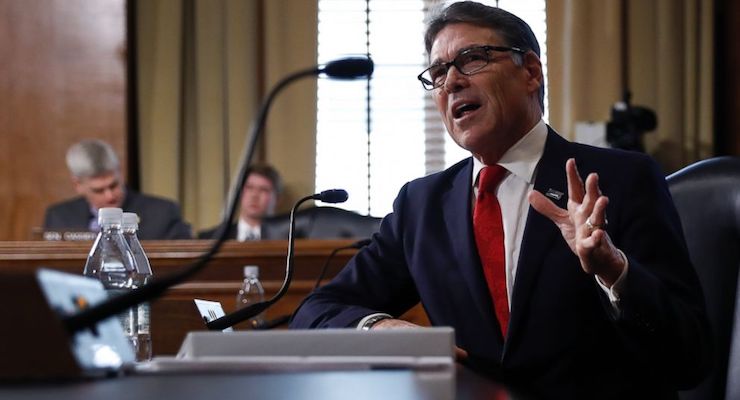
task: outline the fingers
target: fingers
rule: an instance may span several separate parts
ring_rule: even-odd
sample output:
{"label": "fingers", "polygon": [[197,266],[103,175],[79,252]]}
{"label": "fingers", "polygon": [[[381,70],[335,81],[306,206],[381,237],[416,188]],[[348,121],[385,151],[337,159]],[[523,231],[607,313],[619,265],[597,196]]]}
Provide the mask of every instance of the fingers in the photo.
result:
{"label": "fingers", "polygon": [[583,203],[584,192],[585,192],[583,183],[578,172],[576,164],[575,159],[571,158],[566,161],[566,172],[568,188],[568,192],[569,200],[578,203]]}
{"label": "fingers", "polygon": [[[604,260],[611,260],[613,251],[611,242],[606,231],[606,208],[609,201],[606,196],[600,196],[595,203],[592,212],[578,230],[576,244],[576,253],[581,261],[581,265],[586,273],[598,273],[601,267],[608,264]],[[587,223],[590,222],[592,226]]]}
{"label": "fingers", "polygon": [[609,201],[608,197],[604,196],[599,196],[595,203],[592,211],[589,217],[592,225],[598,229],[605,229],[608,223],[606,217],[606,210]]}
{"label": "fingers", "polygon": [[569,159],[566,163],[566,171],[568,183],[569,196],[569,207],[573,215],[573,222],[578,226],[584,225],[589,218],[593,225],[603,225],[605,220],[601,218],[595,219],[593,215],[598,200],[603,197],[599,185],[599,177],[597,173],[591,173],[587,176],[585,184],[581,179],[574,159]]}
{"label": "fingers", "polygon": [[456,361],[462,361],[466,359],[467,359],[468,355],[467,351],[459,347],[455,346],[454,350]]}
{"label": "fingers", "polygon": [[[561,230],[566,240],[570,237],[569,245],[579,258],[584,271],[591,274],[599,274],[620,268],[611,268],[616,265],[622,268],[623,261],[614,255],[619,253],[611,242],[610,238],[605,229],[608,223],[606,216],[606,209],[610,200],[600,190],[598,173],[589,173],[584,182],[581,178],[574,159],[569,159],[566,163],[566,173],[569,199],[567,212],[570,219],[570,236],[567,235],[568,230],[561,226]],[[551,206],[544,204],[540,194],[530,194],[529,199],[533,208],[546,215],[552,214]],[[540,211],[541,207],[546,211]]]}
{"label": "fingers", "polygon": [[384,319],[372,325],[371,329],[395,329],[416,328],[420,328],[420,326],[404,320],[396,319]]}
{"label": "fingers", "polygon": [[585,194],[582,200],[582,204],[586,209],[585,212],[590,213],[593,208],[595,202],[601,194],[598,184],[599,179],[598,174],[594,173],[590,173],[587,177],[585,185]]}
{"label": "fingers", "polygon": [[578,217],[579,225],[578,229],[580,238],[584,239],[589,237],[598,230],[605,230],[607,223],[606,214],[606,210],[609,201],[608,197],[602,195],[597,198],[590,209],[586,207],[584,202],[582,211]]}

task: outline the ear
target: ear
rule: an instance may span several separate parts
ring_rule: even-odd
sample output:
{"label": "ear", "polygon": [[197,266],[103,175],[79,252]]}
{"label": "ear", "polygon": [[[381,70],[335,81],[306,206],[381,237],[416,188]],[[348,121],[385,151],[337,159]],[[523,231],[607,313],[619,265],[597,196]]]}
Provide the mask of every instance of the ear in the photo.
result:
{"label": "ear", "polygon": [[84,195],[84,189],[82,179],[74,176],[71,177],[71,178],[75,191],[80,195]]}
{"label": "ear", "polygon": [[523,66],[527,74],[527,88],[530,93],[536,93],[543,84],[543,76],[542,65],[539,57],[531,50],[523,55]]}

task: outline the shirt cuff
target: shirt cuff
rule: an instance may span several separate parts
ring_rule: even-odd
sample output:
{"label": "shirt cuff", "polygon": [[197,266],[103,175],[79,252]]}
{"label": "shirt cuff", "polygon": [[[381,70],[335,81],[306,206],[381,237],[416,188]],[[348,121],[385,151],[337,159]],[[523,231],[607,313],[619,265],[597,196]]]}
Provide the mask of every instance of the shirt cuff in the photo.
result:
{"label": "shirt cuff", "polygon": [[621,294],[628,271],[629,263],[627,258],[621,249],[617,249],[617,250],[624,261],[625,265],[620,275],[610,288],[605,285],[598,276],[595,276],[596,281],[600,288],[602,289],[609,299],[611,305],[614,312],[614,316],[618,316],[620,311],[619,304]]}
{"label": "shirt cuff", "polygon": [[360,320],[356,327],[357,330],[367,330],[375,323],[383,319],[390,319],[394,318],[390,315],[385,313],[375,313],[366,316]]}

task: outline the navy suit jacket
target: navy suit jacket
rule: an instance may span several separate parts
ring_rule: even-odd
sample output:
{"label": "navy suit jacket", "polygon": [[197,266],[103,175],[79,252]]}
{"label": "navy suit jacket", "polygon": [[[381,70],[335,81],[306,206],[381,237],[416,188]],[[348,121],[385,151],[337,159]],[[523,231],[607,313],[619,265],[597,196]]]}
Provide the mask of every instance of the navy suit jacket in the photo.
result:
{"label": "navy suit jacket", "polygon": [[470,353],[469,365],[492,374],[509,385],[549,397],[576,398],[676,398],[676,389],[694,385],[705,375],[709,359],[708,326],[702,292],[688,256],[680,223],[659,167],[643,154],[596,148],[568,142],[550,130],[542,158],[537,167],[535,190],[545,193],[549,188],[565,193],[556,204],[565,209],[567,201],[566,159],[575,158],[582,177],[597,171],[601,190],[610,200],[607,210],[608,232],[615,245],[624,251],[629,261],[629,269],[620,303],[621,315],[613,315],[610,303],[593,276],[585,274],[554,223],[529,207],[512,295],[508,335],[505,342],[501,336],[475,244],[472,225],[472,159],[464,160],[445,171],[409,182],[400,191],[391,214],[385,217],[371,244],[357,253],[335,279],[307,297],[292,319],[291,328],[352,327],[365,315],[382,311],[398,317],[421,300],[433,326],[454,326],[457,345]]}
{"label": "navy suit jacket", "polygon": [[[143,240],[188,239],[192,238],[191,227],[182,219],[179,207],[172,201],[127,190],[122,209],[126,212],[136,212],[140,218],[138,237]],[[46,212],[43,229],[52,230],[56,229],[65,230],[88,230],[92,216],[89,205],[83,197],[78,197],[49,206]]]}

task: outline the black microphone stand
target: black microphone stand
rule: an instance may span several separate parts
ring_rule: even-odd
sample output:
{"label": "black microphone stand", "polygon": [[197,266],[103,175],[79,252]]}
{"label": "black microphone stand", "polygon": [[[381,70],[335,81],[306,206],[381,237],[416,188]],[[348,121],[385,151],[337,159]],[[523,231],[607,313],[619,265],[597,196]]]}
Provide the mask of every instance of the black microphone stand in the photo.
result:
{"label": "black microphone stand", "polygon": [[347,246],[340,247],[333,250],[327,258],[313,288],[315,291],[320,285],[320,283],[323,279],[328,268],[330,262],[336,254],[340,251],[352,249],[359,249],[369,244],[372,241],[369,239],[364,239],[353,243]]}
{"label": "black microphone stand", "polygon": [[122,312],[131,307],[158,297],[171,287],[184,281],[202,270],[206,264],[219,250],[228,235],[228,229],[232,218],[237,208],[241,194],[239,188],[243,187],[247,177],[247,169],[251,163],[257,142],[262,135],[269,110],[276,95],[285,87],[296,80],[309,76],[314,76],[325,73],[331,77],[342,79],[350,79],[372,75],[373,65],[371,60],[367,58],[349,58],[334,61],[327,64],[323,67],[316,67],[296,72],[288,76],[281,81],[271,90],[260,109],[257,118],[251,127],[250,138],[246,144],[241,162],[221,224],[216,234],[216,239],[209,250],[190,265],[180,271],[161,278],[155,278],[149,283],[125,295],[113,297],[99,304],[76,313],[62,317],[62,322],[68,332],[73,333],[90,327],[102,320]]}
{"label": "black microphone stand", "polygon": [[[352,249],[359,249],[369,244],[372,241],[369,239],[364,239],[345,246],[334,249],[327,258],[323,266],[315,284],[313,290],[317,289],[322,281],[327,270],[330,262],[336,254],[340,251]],[[290,321],[291,314],[285,314],[272,320],[254,324],[252,328],[256,330],[268,330],[282,325]]]}
{"label": "black microphone stand", "polygon": [[297,201],[291,210],[288,243],[288,248],[285,277],[282,286],[274,296],[268,300],[252,304],[236,311],[206,323],[207,328],[211,330],[223,330],[260,313],[278,301],[287,291],[292,280],[294,263],[294,250],[295,238],[294,234],[295,226],[295,214],[299,206],[306,201],[311,200],[318,200],[330,203],[336,203],[346,201],[347,197],[346,191],[335,189],[304,197]]}

